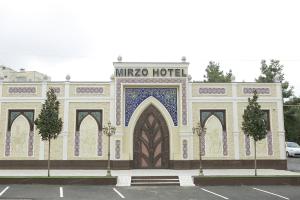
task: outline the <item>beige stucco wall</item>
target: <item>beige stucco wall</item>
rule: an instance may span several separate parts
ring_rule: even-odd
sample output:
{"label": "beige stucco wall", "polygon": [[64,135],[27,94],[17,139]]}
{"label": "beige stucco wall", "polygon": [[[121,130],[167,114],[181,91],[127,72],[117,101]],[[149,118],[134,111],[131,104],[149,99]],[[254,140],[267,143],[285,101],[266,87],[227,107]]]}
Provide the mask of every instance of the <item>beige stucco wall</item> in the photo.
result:
{"label": "beige stucco wall", "polygon": [[[110,96],[110,84],[108,83],[83,83],[79,83],[73,82],[75,83],[70,83],[70,85],[69,96],[72,97],[81,96],[79,97],[86,96],[84,97],[101,96],[106,97]],[[86,94],[76,93],[76,88],[78,87],[102,87],[103,89],[103,93],[101,94],[90,94],[84,93]]]}

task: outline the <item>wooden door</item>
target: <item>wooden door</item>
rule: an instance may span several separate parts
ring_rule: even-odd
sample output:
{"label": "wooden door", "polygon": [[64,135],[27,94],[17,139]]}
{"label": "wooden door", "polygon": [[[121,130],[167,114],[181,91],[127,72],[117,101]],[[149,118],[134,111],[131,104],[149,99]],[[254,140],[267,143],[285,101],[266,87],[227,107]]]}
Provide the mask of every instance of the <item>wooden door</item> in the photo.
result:
{"label": "wooden door", "polygon": [[134,154],[133,158],[134,162],[134,168],[169,168],[169,134],[167,125],[165,120],[162,115],[154,106],[150,105],[142,114],[138,120],[134,130],[134,141],[133,145]]}

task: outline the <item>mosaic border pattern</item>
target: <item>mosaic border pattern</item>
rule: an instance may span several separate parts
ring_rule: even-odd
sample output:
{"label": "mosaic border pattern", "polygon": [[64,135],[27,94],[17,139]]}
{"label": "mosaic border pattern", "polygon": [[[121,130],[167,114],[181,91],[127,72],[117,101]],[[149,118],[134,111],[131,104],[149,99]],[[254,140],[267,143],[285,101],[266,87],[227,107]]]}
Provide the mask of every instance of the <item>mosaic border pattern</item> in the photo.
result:
{"label": "mosaic border pattern", "polygon": [[126,88],[124,89],[125,93],[125,126],[128,126],[128,124],[132,115],[138,106],[146,99],[151,96],[155,98],[160,102],[162,103],[169,113],[172,118],[174,125],[176,126],[178,125],[177,110],[177,88]]}
{"label": "mosaic border pattern", "polygon": [[126,83],[177,83],[181,84],[182,92],[181,90],[182,98],[182,123],[183,125],[187,125],[187,102],[186,91],[187,87],[186,85],[187,79],[185,78],[175,78],[177,79],[171,78],[144,78],[140,79],[134,78],[118,78],[116,81],[116,125],[119,126],[121,125],[121,84]]}
{"label": "mosaic border pattern", "polygon": [[185,138],[182,142],[182,155],[183,159],[188,159],[188,142]]}
{"label": "mosaic border pattern", "polygon": [[220,88],[204,87],[200,87],[199,90],[199,94],[215,94],[219,95],[222,94],[226,94],[226,88]]}
{"label": "mosaic border pattern", "polygon": [[120,152],[121,146],[120,148],[121,144],[121,141],[119,140],[115,140],[115,159],[120,159]]}
{"label": "mosaic border pattern", "polygon": [[76,93],[79,94],[103,94],[104,90],[104,88],[102,87],[76,87]]}
{"label": "mosaic border pattern", "polygon": [[270,94],[270,88],[256,88],[244,87],[243,89],[243,93],[246,94],[253,94],[256,89],[257,93],[258,94]]}
{"label": "mosaic border pattern", "polygon": [[36,87],[9,87],[8,89],[8,93],[11,94],[36,94]]}

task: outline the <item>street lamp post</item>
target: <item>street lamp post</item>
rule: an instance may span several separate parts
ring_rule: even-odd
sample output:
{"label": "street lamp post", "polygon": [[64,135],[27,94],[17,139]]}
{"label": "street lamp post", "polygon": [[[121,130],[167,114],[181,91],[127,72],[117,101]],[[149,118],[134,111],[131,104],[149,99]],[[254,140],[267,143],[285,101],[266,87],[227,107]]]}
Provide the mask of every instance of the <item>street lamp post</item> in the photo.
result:
{"label": "street lamp post", "polygon": [[206,130],[206,128],[201,126],[200,122],[198,122],[196,126],[197,127],[193,127],[193,134],[197,134],[199,137],[199,153],[200,161],[199,166],[200,164],[199,169],[199,175],[202,176],[203,176],[202,160],[202,149],[201,145],[202,141],[202,134],[205,134]]}
{"label": "street lamp post", "polygon": [[111,122],[108,122],[108,126],[106,127],[105,125],[103,128],[103,132],[107,137],[108,135],[108,158],[107,171],[107,175],[105,176],[111,176],[110,161],[110,137],[115,134],[116,128],[112,126],[111,127]]}

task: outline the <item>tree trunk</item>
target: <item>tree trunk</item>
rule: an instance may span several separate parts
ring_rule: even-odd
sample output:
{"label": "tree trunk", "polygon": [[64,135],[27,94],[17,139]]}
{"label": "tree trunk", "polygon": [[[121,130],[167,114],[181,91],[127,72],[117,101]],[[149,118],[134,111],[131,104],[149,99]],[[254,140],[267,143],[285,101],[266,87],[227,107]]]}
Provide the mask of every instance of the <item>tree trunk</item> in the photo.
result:
{"label": "tree trunk", "polygon": [[257,166],[256,153],[256,142],[254,139],[254,164],[255,172],[255,176],[257,176]]}
{"label": "tree trunk", "polygon": [[50,140],[51,140],[49,137],[48,142],[48,177],[50,177]]}

